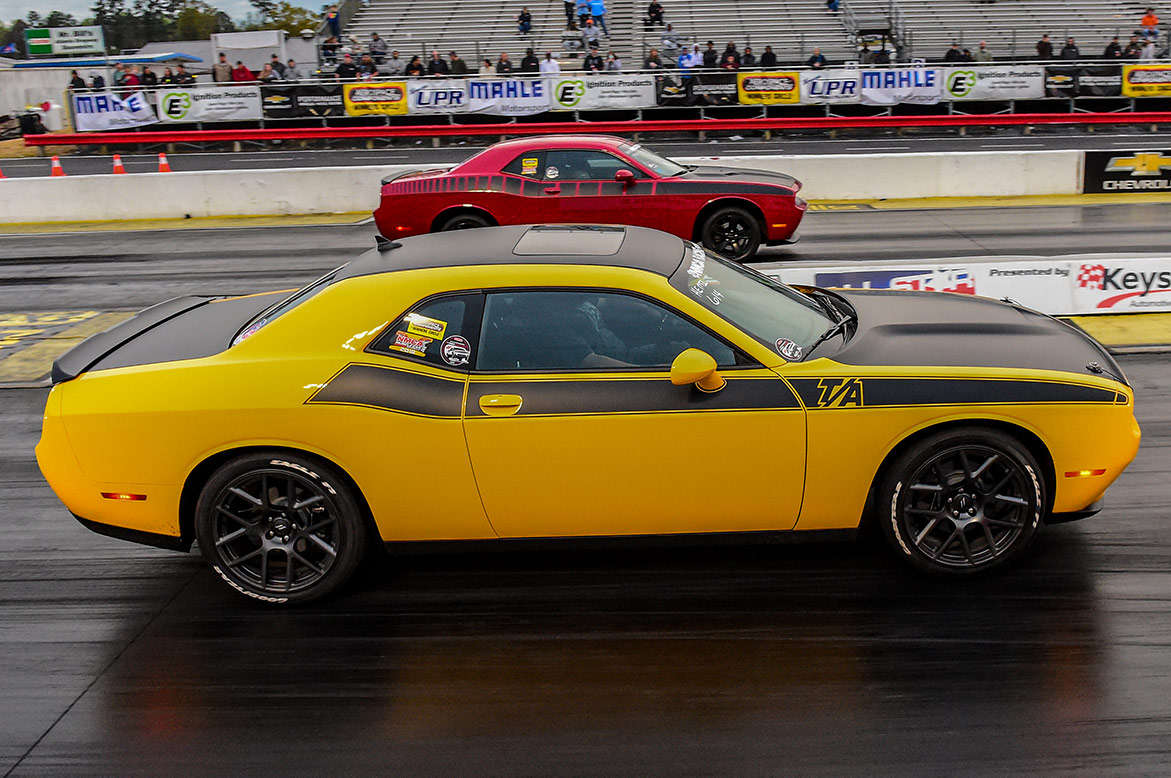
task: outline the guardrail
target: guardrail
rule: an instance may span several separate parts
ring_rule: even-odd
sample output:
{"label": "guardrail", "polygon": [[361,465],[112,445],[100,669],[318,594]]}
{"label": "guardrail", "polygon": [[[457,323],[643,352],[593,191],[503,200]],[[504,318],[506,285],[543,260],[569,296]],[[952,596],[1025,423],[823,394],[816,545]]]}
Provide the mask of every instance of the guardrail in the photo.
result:
{"label": "guardrail", "polygon": [[807,117],[777,117],[734,119],[703,119],[578,122],[509,122],[469,125],[439,125],[188,130],[139,132],[95,132],[23,136],[26,146],[41,147],[55,145],[107,145],[331,139],[362,139],[416,137],[478,137],[589,133],[630,134],[669,132],[766,132],[818,129],[875,129],[928,127],[959,128],[987,126],[1092,125],[1155,125],[1171,123],[1170,111],[1117,113],[950,115],[923,116]]}

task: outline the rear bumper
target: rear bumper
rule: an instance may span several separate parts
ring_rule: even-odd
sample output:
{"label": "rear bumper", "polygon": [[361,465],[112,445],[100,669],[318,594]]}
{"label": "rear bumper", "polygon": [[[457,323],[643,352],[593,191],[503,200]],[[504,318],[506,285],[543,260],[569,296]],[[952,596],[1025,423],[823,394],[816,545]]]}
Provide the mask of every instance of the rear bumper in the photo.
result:
{"label": "rear bumper", "polygon": [[76,520],[89,530],[99,534],[117,539],[174,551],[189,552],[193,540],[176,536],[131,529],[90,520],[72,513]]}
{"label": "rear bumper", "polygon": [[1050,514],[1044,522],[1048,525],[1066,523],[1090,517],[1100,512],[1104,505],[1104,500],[1100,499],[1080,511],[1076,511]]}

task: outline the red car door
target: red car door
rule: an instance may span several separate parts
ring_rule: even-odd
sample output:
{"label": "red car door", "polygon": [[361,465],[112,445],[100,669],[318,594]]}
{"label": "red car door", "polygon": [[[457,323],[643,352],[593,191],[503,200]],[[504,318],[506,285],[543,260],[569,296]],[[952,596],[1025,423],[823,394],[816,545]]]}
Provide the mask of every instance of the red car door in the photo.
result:
{"label": "red car door", "polygon": [[[551,149],[546,152],[542,174],[544,186],[542,202],[542,214],[545,222],[582,223],[609,223],[652,227],[649,200],[642,200],[652,193],[652,180],[642,170],[623,159],[606,151],[590,149]],[[625,181],[615,180],[618,170],[629,170],[633,177]]]}

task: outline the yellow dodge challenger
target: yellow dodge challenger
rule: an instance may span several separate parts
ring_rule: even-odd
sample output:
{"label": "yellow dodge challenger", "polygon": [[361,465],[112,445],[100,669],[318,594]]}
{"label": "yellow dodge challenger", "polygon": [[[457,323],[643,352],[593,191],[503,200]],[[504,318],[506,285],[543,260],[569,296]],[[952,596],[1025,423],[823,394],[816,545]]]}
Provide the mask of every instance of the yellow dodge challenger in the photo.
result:
{"label": "yellow dodge challenger", "polygon": [[388,241],[299,291],[230,298],[183,297],[162,303],[75,348],[56,362],[37,455],[42,472],[63,503],[87,527],[103,534],[184,551],[194,542],[230,587],[265,602],[302,602],[329,594],[351,577],[369,543],[778,532],[824,537],[823,530],[855,530],[868,515],[878,521],[896,553],[923,571],[962,576],[997,568],[1022,553],[1041,525],[1088,515],[1136,453],[1140,437],[1130,388],[1113,358],[1095,340],[1057,320],[1007,302],[949,294],[791,288],[665,233],[634,227],[553,225],[488,228]]}

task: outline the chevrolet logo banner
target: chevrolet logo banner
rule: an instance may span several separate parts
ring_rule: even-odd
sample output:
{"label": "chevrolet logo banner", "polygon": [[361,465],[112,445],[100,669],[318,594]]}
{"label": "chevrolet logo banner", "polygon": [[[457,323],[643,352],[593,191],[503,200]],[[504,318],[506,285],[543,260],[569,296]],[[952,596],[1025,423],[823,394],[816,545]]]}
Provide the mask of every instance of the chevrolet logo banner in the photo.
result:
{"label": "chevrolet logo banner", "polygon": [[1128,172],[1132,176],[1159,176],[1164,169],[1171,168],[1171,157],[1165,156],[1160,152],[1140,152],[1130,156],[1117,156],[1111,158],[1106,168],[1106,172]]}
{"label": "chevrolet logo banner", "polygon": [[1135,151],[1129,152],[1107,151],[1086,151],[1084,157],[1083,193],[1150,192],[1171,192],[1171,151]]}

